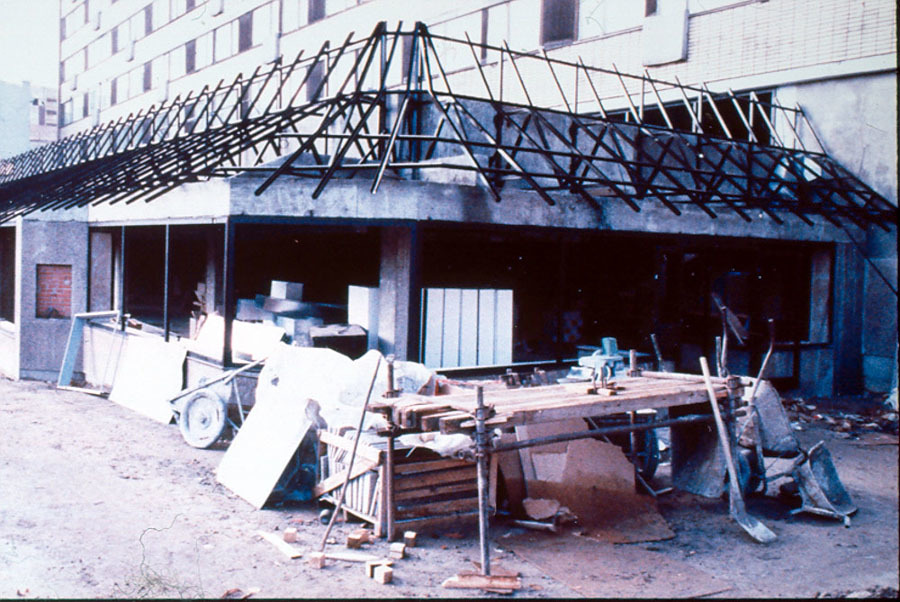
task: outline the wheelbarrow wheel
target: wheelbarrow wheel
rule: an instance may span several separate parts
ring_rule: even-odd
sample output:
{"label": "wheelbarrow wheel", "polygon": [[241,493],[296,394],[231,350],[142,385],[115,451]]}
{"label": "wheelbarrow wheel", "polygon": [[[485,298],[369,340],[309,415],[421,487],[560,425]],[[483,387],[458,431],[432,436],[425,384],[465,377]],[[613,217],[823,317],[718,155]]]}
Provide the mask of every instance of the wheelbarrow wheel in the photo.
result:
{"label": "wheelbarrow wheel", "polygon": [[654,476],[659,464],[660,456],[658,438],[655,430],[648,430],[637,434],[637,452],[635,460],[635,465],[639,474],[643,479],[648,480]]}
{"label": "wheelbarrow wheel", "polygon": [[225,402],[216,394],[207,390],[200,390],[189,397],[185,403],[178,420],[179,428],[184,439],[189,445],[198,448],[207,448],[213,445],[222,435],[227,424],[227,408]]}

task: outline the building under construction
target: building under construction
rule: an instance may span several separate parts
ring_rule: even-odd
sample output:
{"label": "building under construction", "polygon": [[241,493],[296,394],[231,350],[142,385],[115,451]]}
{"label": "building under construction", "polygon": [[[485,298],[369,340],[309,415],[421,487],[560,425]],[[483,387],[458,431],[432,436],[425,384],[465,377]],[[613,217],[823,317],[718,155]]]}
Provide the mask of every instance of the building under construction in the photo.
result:
{"label": "building under construction", "polygon": [[[0,370],[15,378],[57,378],[74,314],[115,309],[169,337],[188,337],[199,314],[222,316],[221,350],[204,359],[231,366],[233,325],[243,300],[269,294],[272,280],[304,283],[303,300],[337,312],[326,321],[349,323],[350,287],[367,289],[367,346],[436,368],[503,369],[517,364],[564,363],[612,336],[620,347],[652,352],[650,334],[657,335],[661,356],[692,372],[723,331],[717,304],[727,305],[747,334],[728,353],[736,373],[755,372],[768,345],[767,321],[774,320],[777,343],[768,375],[813,395],[889,389],[896,378],[896,14],[891,2],[870,2],[858,16],[865,35],[837,49],[821,47],[814,57],[776,55],[781,43],[813,44],[816,32],[786,18],[803,5],[837,25],[857,4],[849,1],[809,2],[646,2],[634,24],[617,30],[607,3],[522,0],[473,2],[413,21],[377,21],[396,12],[387,1],[323,3],[271,2],[231,19],[228,2],[190,2],[163,27],[133,2],[84,7],[84,26],[62,41],[63,48],[85,47],[83,73],[61,69],[64,139],[0,163]],[[196,20],[210,31],[187,41],[176,58],[185,73],[159,75],[156,57],[140,63],[141,48],[201,9]],[[217,59],[218,31],[225,27],[252,66]],[[110,55],[92,67],[92,39],[112,34]],[[517,32],[516,21],[530,6],[536,40]],[[100,72],[119,61],[130,87]],[[127,44],[122,42],[116,12],[129,27]],[[592,33],[588,14],[610,26]],[[140,81],[127,75],[143,63]],[[749,32],[750,24],[779,23]],[[98,89],[84,89],[96,74]]]}

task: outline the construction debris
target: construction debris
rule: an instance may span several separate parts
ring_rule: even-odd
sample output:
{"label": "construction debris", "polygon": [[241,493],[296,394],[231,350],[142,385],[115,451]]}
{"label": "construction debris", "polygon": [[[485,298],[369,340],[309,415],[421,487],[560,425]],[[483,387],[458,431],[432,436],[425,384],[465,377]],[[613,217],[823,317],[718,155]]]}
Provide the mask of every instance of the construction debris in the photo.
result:
{"label": "construction debris", "polygon": [[290,527],[285,529],[283,533],[283,541],[290,543],[295,543],[297,540],[298,531],[296,527]]}
{"label": "construction debris", "polygon": [[264,539],[269,542],[290,559],[300,558],[302,554],[299,549],[287,543],[281,538],[274,534],[262,531],[258,531],[257,534]]}

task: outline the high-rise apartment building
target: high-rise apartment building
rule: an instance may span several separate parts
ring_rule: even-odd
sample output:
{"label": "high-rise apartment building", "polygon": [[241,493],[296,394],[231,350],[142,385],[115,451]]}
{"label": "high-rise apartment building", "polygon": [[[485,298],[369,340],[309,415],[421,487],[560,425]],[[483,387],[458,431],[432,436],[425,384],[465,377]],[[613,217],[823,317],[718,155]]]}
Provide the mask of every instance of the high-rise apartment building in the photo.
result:
{"label": "high-rise apartment building", "polygon": [[[566,359],[605,336],[617,336],[621,347],[646,347],[653,332],[679,368],[692,370],[719,330],[713,293],[734,308],[757,338],[731,355],[737,371],[753,372],[761,359],[766,318],[776,319],[779,340],[771,375],[815,394],[857,389],[887,390],[896,376],[896,204],[896,5],[889,0],[477,0],[410,2],[384,0],[60,0],[60,154],[41,171],[25,159],[9,165],[2,208],[17,226],[0,229],[0,259],[21,285],[4,296],[10,344],[0,343],[0,368],[16,376],[53,373],[61,350],[23,350],[23,333],[62,329],[35,313],[35,266],[65,265],[73,285],[70,311],[118,308],[157,324],[187,310],[170,306],[173,287],[187,292],[204,283],[206,310],[234,318],[236,299],[265,293],[269,279],[302,280],[315,301],[346,305],[348,284],[376,289],[381,306],[370,328],[370,345],[438,367],[484,363],[466,349],[466,295],[485,289],[512,290],[512,363]],[[11,262],[2,250],[52,232],[68,249]],[[16,182],[42,184],[27,194]],[[163,285],[162,256],[172,257]],[[62,186],[52,174],[79,178]],[[433,294],[445,300],[437,314]]]}

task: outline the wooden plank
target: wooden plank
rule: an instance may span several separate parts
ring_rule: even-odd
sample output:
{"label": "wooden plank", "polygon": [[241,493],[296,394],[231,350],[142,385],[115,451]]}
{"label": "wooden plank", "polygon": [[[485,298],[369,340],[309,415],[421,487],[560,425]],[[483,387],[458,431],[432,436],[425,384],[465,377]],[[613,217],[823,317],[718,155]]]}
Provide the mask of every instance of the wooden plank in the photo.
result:
{"label": "wooden plank", "polygon": [[417,505],[398,506],[396,510],[396,514],[398,518],[409,517],[424,517],[436,515],[447,514],[459,511],[469,511],[478,506],[477,497],[469,497],[456,500],[433,502]]}
{"label": "wooden plank", "polygon": [[418,473],[449,468],[466,467],[471,467],[475,465],[463,460],[448,458],[441,458],[443,459],[430,460],[418,462],[411,462],[403,464],[395,464],[394,469],[395,475],[404,475],[412,473]]}
{"label": "wooden plank", "polygon": [[[329,431],[323,430],[318,433],[320,442],[337,447],[351,453],[353,449],[353,441]],[[383,451],[372,448],[364,443],[360,442],[357,447],[356,453],[358,458],[362,458],[374,463],[379,464],[383,461]]]}
{"label": "wooden plank", "polygon": [[443,582],[442,587],[448,588],[469,589],[506,590],[510,591],[522,588],[521,580],[518,576],[500,575],[495,575],[487,576],[474,573],[462,573],[449,578]]}
{"label": "wooden plank", "polygon": [[[313,496],[318,497],[342,485],[347,477],[347,471],[344,470],[330,476],[319,483],[313,489]],[[365,460],[361,461],[357,460],[350,475],[350,480],[354,479],[375,468],[377,464],[373,462]]]}
{"label": "wooden plank", "polygon": [[462,481],[472,479],[475,471],[474,465],[441,471],[436,471],[423,476],[416,475],[412,478],[408,478],[394,479],[394,491],[403,491],[418,488],[429,485],[442,484]]}
{"label": "wooden plank", "polygon": [[293,559],[300,558],[302,554],[299,549],[283,541],[281,538],[274,534],[262,531],[257,531],[257,534],[265,540],[269,542],[289,558]]}
{"label": "wooden plank", "polygon": [[449,411],[421,416],[418,421],[418,427],[424,431],[435,431],[440,429],[440,420],[447,417],[459,416],[461,412],[458,410],[451,410]]}
{"label": "wooden plank", "polygon": [[417,428],[421,416],[433,413],[444,411],[449,408],[447,405],[439,402],[425,403],[403,406],[394,410],[393,417],[395,423],[405,428]]}
{"label": "wooden plank", "polygon": [[456,493],[471,492],[473,497],[477,494],[477,481],[471,480],[459,483],[429,485],[427,486],[396,492],[394,496],[395,501],[402,501],[413,500],[425,497],[433,497]]}
{"label": "wooden plank", "polygon": [[372,562],[390,562],[389,559],[373,555],[367,554],[347,552],[336,552],[326,552],[325,557],[332,560],[337,560],[349,562],[357,562],[361,563]]}
{"label": "wooden plank", "polygon": [[478,517],[478,512],[477,507],[475,509],[450,515],[426,517],[413,517],[395,520],[398,529],[408,530],[412,529],[420,531],[427,530],[432,530],[440,528],[457,529],[463,524],[477,521]]}

